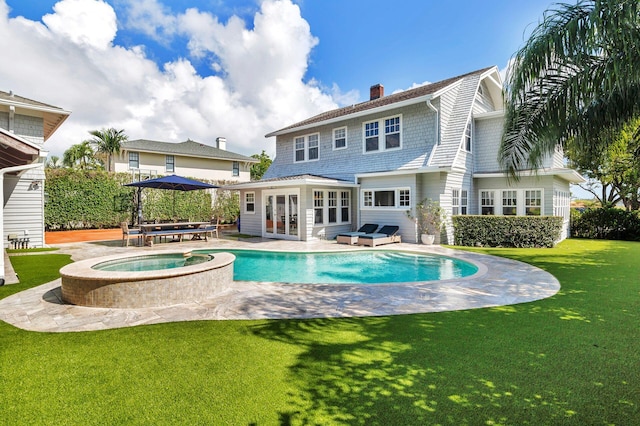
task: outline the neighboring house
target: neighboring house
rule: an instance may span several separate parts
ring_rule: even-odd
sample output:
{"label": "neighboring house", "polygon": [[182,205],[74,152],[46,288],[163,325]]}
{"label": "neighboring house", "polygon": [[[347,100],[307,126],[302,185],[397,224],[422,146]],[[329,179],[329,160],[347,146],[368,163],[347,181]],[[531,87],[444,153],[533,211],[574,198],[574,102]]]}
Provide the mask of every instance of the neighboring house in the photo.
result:
{"label": "neighboring house", "polygon": [[256,159],[232,152],[226,150],[226,138],[216,138],[216,147],[189,140],[179,143],[161,142],[141,139],[128,141],[122,144],[120,154],[113,155],[111,169],[117,172],[129,172],[138,175],[155,177],[174,174],[199,179],[206,179],[214,181],[248,182],[250,178],[250,169],[251,165],[258,162]]}
{"label": "neighboring house", "polygon": [[[14,94],[0,91],[0,199],[2,203],[0,210],[0,235],[3,249],[10,245],[9,236],[29,240],[29,247],[44,247],[44,183],[45,179],[44,164],[47,154],[42,146],[71,113],[60,108],[22,97]],[[4,257],[0,255],[0,281],[4,282]]]}
{"label": "neighboring house", "polygon": [[[558,151],[538,170],[527,172],[517,181],[510,180],[501,170],[497,158],[503,127],[503,104],[501,76],[495,66],[386,96],[382,85],[372,86],[369,101],[323,113],[266,135],[276,137],[276,157],[261,181],[235,185],[241,192],[241,232],[266,237],[301,240],[331,239],[341,232],[352,230],[365,223],[399,226],[403,241],[415,243],[418,239],[415,223],[408,218],[407,211],[413,211],[416,204],[426,198],[438,201],[449,216],[459,214],[530,215],[559,215],[565,218],[562,238],[566,238],[569,223],[570,183],[583,181],[576,172],[564,166],[562,152]],[[447,219],[446,242],[452,243],[453,232],[451,221]]]}

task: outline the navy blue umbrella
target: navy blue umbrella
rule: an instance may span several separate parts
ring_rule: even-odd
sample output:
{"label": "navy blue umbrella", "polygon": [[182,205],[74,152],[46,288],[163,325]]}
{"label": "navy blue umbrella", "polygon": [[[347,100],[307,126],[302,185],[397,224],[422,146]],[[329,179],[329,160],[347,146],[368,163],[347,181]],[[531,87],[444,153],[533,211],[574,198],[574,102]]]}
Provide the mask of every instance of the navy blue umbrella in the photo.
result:
{"label": "navy blue umbrella", "polygon": [[141,188],[147,188],[173,190],[186,191],[214,188],[219,188],[219,186],[175,175],[172,175],[125,184],[124,186],[138,187],[138,224],[142,223]]}
{"label": "navy blue umbrella", "polygon": [[219,188],[218,186],[180,176],[174,174],[172,175],[126,184],[123,186],[130,186],[142,188],[148,188],[174,190],[188,191],[211,188]]}

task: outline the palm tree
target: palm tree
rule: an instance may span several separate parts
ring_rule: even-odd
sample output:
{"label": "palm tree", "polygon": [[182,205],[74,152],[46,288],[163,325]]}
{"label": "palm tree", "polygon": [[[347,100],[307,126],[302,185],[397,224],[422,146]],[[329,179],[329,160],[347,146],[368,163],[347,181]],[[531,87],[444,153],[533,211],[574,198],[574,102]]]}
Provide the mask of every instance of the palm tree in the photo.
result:
{"label": "palm tree", "polygon": [[93,130],[88,132],[94,137],[88,141],[95,147],[96,153],[103,157],[106,165],[106,170],[111,172],[111,158],[113,154],[119,154],[121,149],[122,143],[128,140],[128,136],[124,133],[124,129],[118,130],[114,128],[108,128],[110,129]]}
{"label": "palm tree", "polygon": [[515,177],[520,170],[539,167],[547,154],[551,154],[559,145],[564,146],[570,138],[582,150],[598,150],[607,144],[610,136],[640,112],[640,2],[636,0],[580,0],[575,5],[557,4],[545,12],[542,22],[536,27],[528,41],[512,58],[512,65],[506,79],[506,94],[505,128],[499,156],[503,168]]}
{"label": "palm tree", "polygon": [[52,168],[57,169],[62,167],[62,163],[60,158],[54,155],[50,157],[46,164],[47,169],[48,168]]}
{"label": "palm tree", "polygon": [[84,141],[79,144],[73,145],[63,153],[63,164],[68,167],[73,168],[77,167],[83,169],[95,168],[95,154],[88,141]]}

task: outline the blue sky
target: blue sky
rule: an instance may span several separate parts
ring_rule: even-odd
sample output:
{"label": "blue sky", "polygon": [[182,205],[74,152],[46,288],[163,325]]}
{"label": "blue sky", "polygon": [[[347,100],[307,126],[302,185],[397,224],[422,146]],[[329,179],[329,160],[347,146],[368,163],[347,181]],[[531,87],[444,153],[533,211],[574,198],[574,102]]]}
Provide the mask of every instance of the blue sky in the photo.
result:
{"label": "blue sky", "polygon": [[553,2],[544,0],[445,1],[407,0],[392,3],[378,0],[262,0],[190,0],[0,0],[0,45],[5,59],[0,64],[0,88],[72,111],[72,115],[46,145],[53,155],[60,155],[71,145],[87,138],[89,130],[107,127],[124,128],[129,137],[179,142],[188,138],[212,144],[217,136],[227,136],[229,150],[248,155],[264,150],[275,155],[274,141],[263,137],[267,133],[325,110],[366,100],[371,84],[382,83],[387,94],[427,82],[433,82],[492,65],[504,70],[510,58]]}

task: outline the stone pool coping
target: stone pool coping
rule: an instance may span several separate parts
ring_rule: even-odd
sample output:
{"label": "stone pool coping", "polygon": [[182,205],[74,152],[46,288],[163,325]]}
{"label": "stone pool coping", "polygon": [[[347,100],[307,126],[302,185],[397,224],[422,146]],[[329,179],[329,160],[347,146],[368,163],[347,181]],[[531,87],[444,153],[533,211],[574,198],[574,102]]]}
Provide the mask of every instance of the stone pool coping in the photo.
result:
{"label": "stone pool coping", "polygon": [[[453,256],[473,263],[481,267],[478,273],[470,277],[453,280],[395,284],[357,285],[290,284],[247,282],[235,282],[232,288],[202,302],[154,308],[139,308],[133,309],[84,307],[66,304],[61,300],[60,279],[0,300],[0,319],[24,330],[47,332],[91,331],[142,325],[181,321],[211,320],[272,319],[381,316],[484,308],[530,302],[553,296],[559,291],[560,285],[557,279],[547,272],[525,263],[503,258],[434,246],[425,246],[402,243],[372,249]],[[208,244],[191,245],[180,243],[180,249],[255,249],[281,251],[340,251],[363,250],[325,241],[309,243],[265,240],[257,242],[218,240]],[[75,260],[106,253],[102,247],[88,243],[60,244],[60,252],[72,254]],[[144,248],[128,248],[129,254],[146,254]],[[107,246],[109,252],[126,250]]]}

